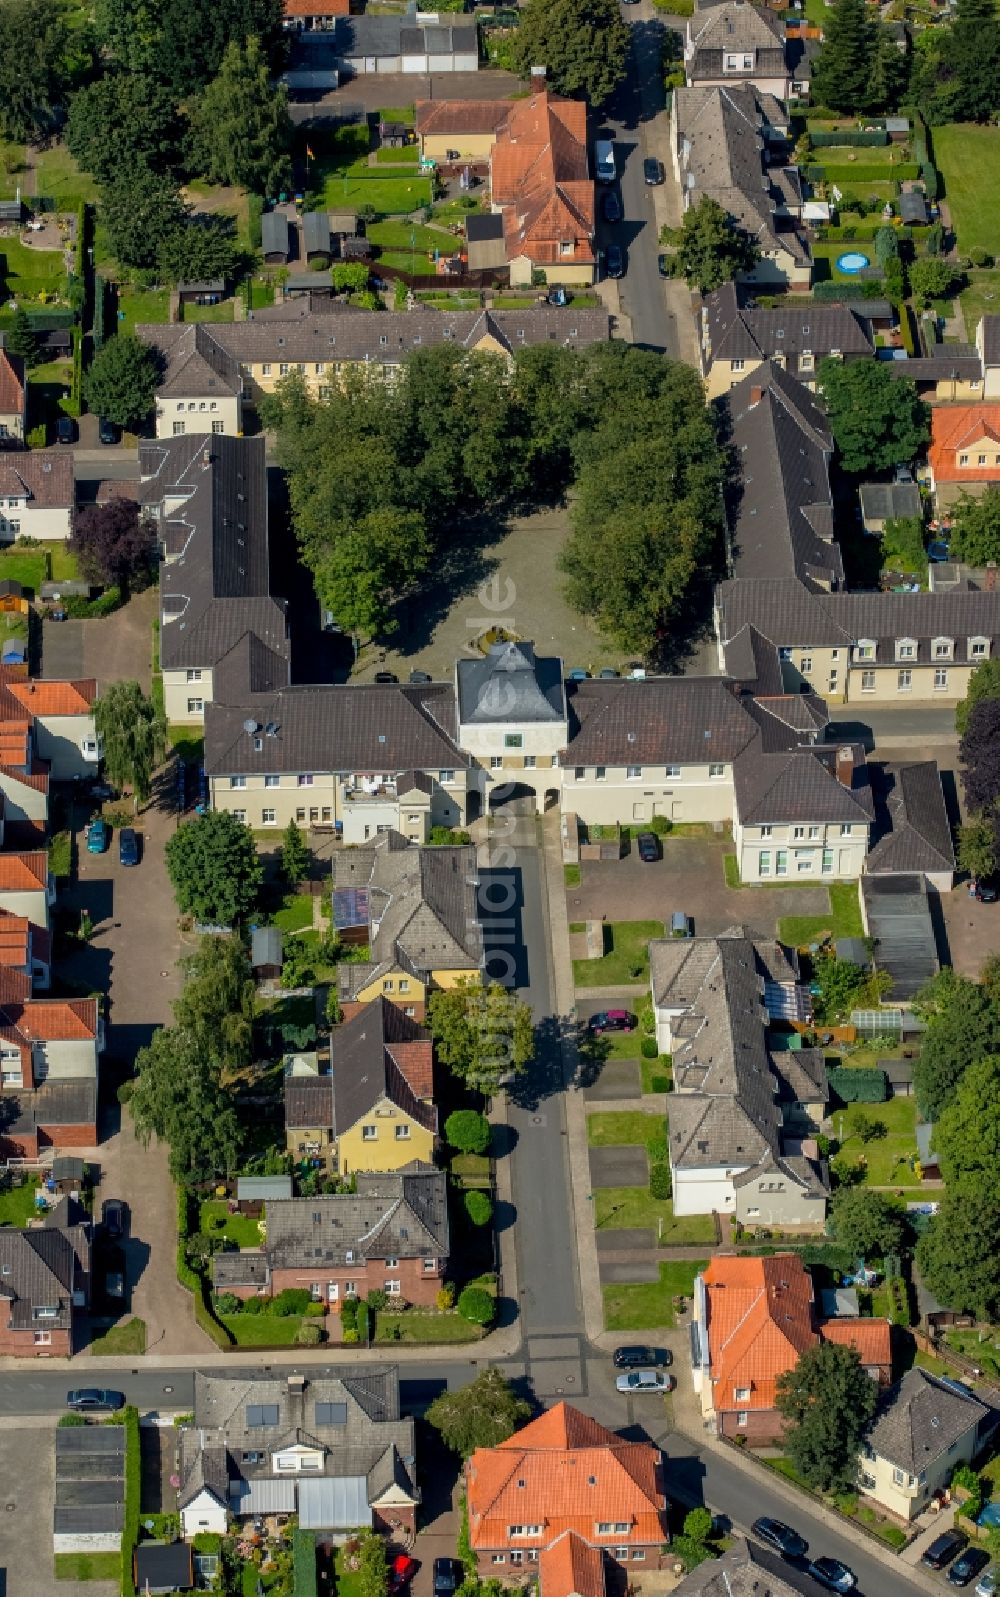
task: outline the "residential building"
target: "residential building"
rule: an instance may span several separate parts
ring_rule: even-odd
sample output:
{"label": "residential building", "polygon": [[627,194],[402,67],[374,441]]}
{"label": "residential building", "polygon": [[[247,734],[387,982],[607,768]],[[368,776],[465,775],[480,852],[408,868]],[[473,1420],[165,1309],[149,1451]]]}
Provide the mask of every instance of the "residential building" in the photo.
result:
{"label": "residential building", "polygon": [[57,1427],[55,1431],[55,1488],[53,1518],[53,1553],[106,1553],[119,1551],[125,1522],[125,1426],[106,1424],[75,1427]]}
{"label": "residential building", "polygon": [[74,1351],[74,1312],[89,1303],[91,1238],[89,1221],[81,1221],[66,1227],[37,1223],[21,1229],[8,1225],[0,1228],[0,1354],[24,1358],[69,1357]]}
{"label": "residential building", "polygon": [[284,0],[283,11],[283,28],[289,32],[313,31],[330,32],[334,28],[336,17],[350,15],[350,0]]}
{"label": "residential building", "polygon": [[796,303],[793,296],[772,309],[758,307],[745,288],[729,282],[703,299],[700,327],[700,360],[709,398],[717,397],[758,369],[765,360],[773,360],[809,387],[814,387],[816,370],[823,357],[834,356],[848,361],[873,355],[874,340],[869,321],[857,307],[832,303]]}
{"label": "residential building", "polygon": [[976,330],[976,349],[981,358],[983,375],[983,384],[981,397],[986,401],[1000,401],[1000,313],[982,316]]}
{"label": "residential building", "polygon": [[915,1366],[887,1393],[868,1432],[860,1460],[859,1479],[860,1492],[906,1523],[920,1516],[937,1493],[947,1486],[957,1465],[972,1462],[980,1448],[981,1438],[995,1418],[988,1407],[954,1381],[945,1381]]}
{"label": "residential building", "polygon": [[4,349],[0,349],[0,449],[18,449],[24,445],[26,427],[27,387],[23,362],[20,357],[10,354]]}
{"label": "residential building", "polygon": [[697,8],[687,23],[684,51],[685,71],[688,85],[725,88],[735,85],[748,85],[779,100],[787,100],[792,89],[787,59],[783,17],[744,0],[731,0],[725,4]]}
{"label": "residential building", "polygon": [[812,1589],[811,1578],[776,1552],[772,1553],[758,1543],[735,1537],[721,1557],[704,1562],[683,1578],[676,1589],[681,1597],[759,1597],[763,1591],[773,1597],[808,1597]]}
{"label": "residential building", "polygon": [[36,999],[20,996],[24,977],[5,971],[0,972],[0,1145],[4,1157],[37,1158],[41,1148],[94,1147],[97,1143],[98,1062],[105,1045],[104,1022],[95,999]]}
{"label": "residential building", "polygon": [[33,989],[45,990],[51,985],[51,934],[32,924],[28,918],[0,909],[0,986],[11,996],[21,1000],[31,997]]}
{"label": "residential building", "polygon": [[[539,1564],[551,1574],[569,1550],[557,1551],[560,1539],[569,1533],[627,1575],[634,1565],[658,1570],[668,1537],[662,1453],[647,1442],[627,1441],[563,1401],[518,1431],[498,1447],[477,1449],[464,1465],[470,1543],[479,1576],[519,1577],[525,1566]],[[595,1578],[593,1562],[582,1553],[591,1586]]]}
{"label": "residential building", "polygon": [[[740,282],[767,286],[809,288],[813,266],[805,232],[800,227],[803,199],[798,169],[784,160],[789,121],[781,102],[750,84],[719,87],[701,85],[673,90],[671,113],[671,158],[686,211],[708,198],[717,202],[732,220],[756,244],[760,257],[751,270],[740,274]],[[739,8],[764,19],[765,13],[743,4]]]}
{"label": "residential building", "polygon": [[872,535],[881,535],[889,519],[912,519],[923,520],[923,508],[919,487],[913,481],[906,483],[888,482],[868,482],[860,484],[859,495],[862,523],[865,532]]}
{"label": "residential building", "polygon": [[988,486],[1000,486],[1000,403],[981,403],[934,406],[931,412],[931,437],[927,452],[930,483],[939,512],[952,506],[966,493],[978,498]]}
{"label": "residential building", "polygon": [[371,1366],[342,1377],[308,1374],[232,1376],[195,1371],[193,1420],[179,1429],[180,1483],[178,1502],[183,1537],[190,1541],[201,1532],[225,1534],[233,1522],[251,1520],[263,1514],[297,1514],[300,1527],[337,1534],[368,1526],[403,1543],[413,1539],[420,1493],[416,1484],[414,1421],[400,1414],[398,1369],[388,1366]]}
{"label": "residential building", "polygon": [[734,467],[727,499],[727,562],[730,576],[739,580],[798,578],[811,589],[836,590],[844,585],[843,559],[835,537],[829,469],[834,443],[825,415],[810,390],[773,360],[766,360],[717,402],[726,427]]}
{"label": "residential building", "polygon": [[290,650],[286,603],[271,596],[264,436],[247,439],[203,433],[140,445],[141,494],[157,528],[163,554],[160,583],[160,655],[166,715],[171,724],[201,725],[219,683],[236,676],[255,692],[275,691],[288,683]]}
{"label": "residential building", "polygon": [[419,143],[421,157],[443,163],[456,160],[464,162],[481,162],[489,160],[499,131],[513,108],[513,102],[508,100],[422,100],[415,103],[414,130]]}
{"label": "residential building", "polygon": [[332,54],[342,77],[404,73],[426,75],[453,72],[477,72],[479,65],[478,33],[475,19],[428,12],[417,17],[413,14],[382,15],[372,14],[337,17],[333,31]]}
{"label": "residential building", "polygon": [[784,1424],[776,1405],[778,1381],[795,1368],[802,1354],[824,1340],[855,1347],[873,1380],[886,1387],[891,1379],[891,1326],[884,1318],[843,1317],[820,1324],[811,1277],[798,1255],[786,1253],[764,1258],[716,1256],[695,1280],[692,1329],[693,1379],[705,1420],[713,1422],[718,1434],[734,1438],[743,1437],[754,1446],[780,1443]]}
{"label": "residential building", "polygon": [[[735,770],[733,838],[742,881],[753,882],[784,878],[856,880],[864,871],[874,814],[874,803],[863,745],[846,743],[789,747],[786,726],[776,720],[773,740],[764,724],[761,738],[737,763]],[[753,701],[754,716],[764,721],[766,701]]]}
{"label": "residential building", "polygon": [[55,901],[55,883],[50,871],[48,853],[43,849],[30,851],[0,851],[0,909],[14,916],[25,918],[46,935],[50,931],[49,912]]}
{"label": "residential building", "polygon": [[544,270],[549,284],[590,285],[596,272],[594,183],[590,175],[587,141],[587,107],[584,101],[556,99],[544,89],[512,104],[507,118],[498,131],[491,158],[491,206],[503,216],[506,253],[512,286],[530,286],[534,270]]}
{"label": "residential building", "polygon": [[876,970],[890,977],[889,991],[882,1004],[888,1009],[906,1009],[916,995],[938,972],[940,966],[927,880],[922,873],[865,874],[861,882],[861,913],[863,930],[874,946],[873,962]]}
{"label": "residential building", "polygon": [[433,1161],[437,1131],[437,1111],[433,1104],[433,1046],[429,1033],[382,993],[331,1034],[329,1073],[311,1072],[293,1060],[284,1080],[286,1147],[295,1158],[321,1162],[325,1169],[345,1176],[360,1171],[392,1172],[415,1160],[429,1164]]}
{"label": "residential building", "polygon": [[537,656],[531,643],[501,642],[492,644],[484,657],[462,659],[456,663],[455,690],[458,717],[457,742],[475,764],[473,779],[477,782],[483,813],[490,809],[491,796],[507,794],[511,788],[526,786],[535,796],[539,814],[548,802],[558,802],[560,751],[565,749],[569,736],[566,690],[561,659]]}
{"label": "residential building", "polygon": [[75,500],[73,459],[71,454],[44,449],[0,454],[0,545],[14,543],[18,538],[27,537],[48,542],[65,542],[70,538]]}
{"label": "residential building", "polygon": [[366,846],[340,852],[335,856],[333,883],[333,924],[343,942],[367,941],[369,959],[338,966],[338,996],[346,1019],[381,995],[400,1006],[411,1019],[423,1020],[428,993],[467,982],[478,983],[484,974],[485,958],[479,900],[479,879],[475,845],[449,845],[421,848],[390,829]]}
{"label": "residential building", "polygon": [[974,588],[968,580],[948,590],[911,593],[813,593],[801,580],[750,580],[721,582],[716,591],[716,624],[721,669],[746,682],[741,633],[750,627],[778,652],[783,690],[792,694],[806,687],[825,697],[845,703],[953,702],[965,696],[971,672],[1000,646],[1000,593]]}
{"label": "residential building", "polygon": [[569,1530],[563,1532],[539,1554],[538,1563],[539,1588],[542,1597],[605,1597],[607,1571],[604,1549],[592,1545],[576,1532]]}
{"label": "residential building", "polygon": [[0,666],[0,755],[4,741],[17,739],[24,728],[30,732],[31,767],[43,766],[48,777],[59,782],[96,775],[100,754],[94,719],[94,704],[98,696],[96,679],[65,680],[29,678],[24,666]]}
{"label": "residential building", "polygon": [[936,892],[949,892],[953,886],[956,863],[952,833],[938,768],[934,760],[897,766],[887,765],[882,768],[882,790],[877,795],[875,836],[865,867],[869,875],[921,874]]}
{"label": "residential building", "polygon": [[810,1007],[793,958],[778,943],[752,939],[743,928],[735,927],[718,937],[656,940],[650,943],[650,983],[658,1047],[673,1056],[674,1091],[668,1099],[668,1146],[672,1177],[675,1215],[729,1213],[746,1226],[799,1226],[817,1231],[825,1222],[829,1182],[811,1134],[821,1126],[829,1094],[824,1060],[820,1049],[776,1050],[768,1034],[774,1019],[809,1019]]}
{"label": "residential building", "polygon": [[[264,315],[244,322],[185,325],[139,325],[136,334],[162,354],[165,367],[163,381],[157,394],[156,437],[172,437],[176,429],[203,432],[209,426],[228,435],[244,429],[243,408],[275,390],[281,378],[294,370],[302,376],[311,392],[323,398],[347,368],[362,365],[375,374],[391,378],[412,350],[449,344],[468,350],[499,354],[510,360],[517,348],[556,342],[565,347],[582,348],[610,339],[610,318],[604,309],[539,306],[533,308],[445,313],[439,311],[320,313],[292,317]],[[197,333],[200,347],[194,352],[191,336]]]}
{"label": "residential building", "polygon": [[285,1288],[307,1288],[314,1301],[327,1304],[334,1313],[344,1297],[365,1297],[376,1288],[405,1303],[433,1306],[447,1270],[449,1250],[446,1173],[415,1161],[391,1173],[357,1172],[355,1193],[271,1201],[267,1206],[267,1235],[262,1250],[215,1254],[213,1261],[214,1290],[230,1292],[244,1298],[264,1293],[276,1296]]}

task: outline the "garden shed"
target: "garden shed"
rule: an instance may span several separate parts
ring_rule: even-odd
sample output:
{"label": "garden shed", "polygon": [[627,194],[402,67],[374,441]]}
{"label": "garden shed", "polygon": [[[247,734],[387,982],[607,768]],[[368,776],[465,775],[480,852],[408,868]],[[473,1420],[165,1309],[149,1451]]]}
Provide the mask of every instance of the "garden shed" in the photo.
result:
{"label": "garden shed", "polygon": [[280,979],[283,961],[282,933],[279,927],[268,926],[254,928],[251,938],[251,968],[256,981],[274,981]]}
{"label": "garden shed", "polygon": [[265,262],[272,265],[282,265],[287,264],[290,252],[290,229],[287,214],[279,211],[272,211],[264,214],[261,219],[261,234],[262,250]]}

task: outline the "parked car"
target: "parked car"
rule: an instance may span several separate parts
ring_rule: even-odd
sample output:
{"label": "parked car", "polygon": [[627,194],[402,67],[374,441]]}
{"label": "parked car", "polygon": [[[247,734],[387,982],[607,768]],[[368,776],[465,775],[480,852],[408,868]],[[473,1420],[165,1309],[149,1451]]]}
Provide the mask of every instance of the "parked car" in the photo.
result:
{"label": "parked car", "polygon": [[88,825],[86,836],[86,851],[95,854],[101,854],[107,849],[110,838],[110,832],[107,824],[102,818],[97,818]]}
{"label": "parked car", "polygon": [[415,669],[410,671],[409,676],[409,683],[412,685],[422,685],[431,683],[433,679],[431,674],[422,670]]}
{"label": "parked car", "polygon": [[660,276],[665,279],[673,276],[672,265],[674,257],[664,252],[660,252],[657,257],[658,271]]}
{"label": "parked car", "polygon": [[63,415],[58,418],[56,424],[56,439],[59,444],[68,445],[74,443],[76,436],[76,426],[74,421],[71,417]]}
{"label": "parked car", "polygon": [[433,1597],[449,1597],[462,1582],[463,1574],[462,1566],[456,1558],[440,1557],[433,1561]]}
{"label": "parked car", "polygon": [[639,1345],[627,1345],[615,1349],[613,1356],[613,1363],[616,1368],[625,1369],[665,1367],[672,1363],[672,1354],[669,1349],[655,1348]]}
{"label": "parked car", "polygon": [[119,860],[121,865],[127,867],[139,865],[139,847],[138,836],[134,828],[126,827],[119,832]]}
{"label": "parked car", "polygon": [[616,244],[609,244],[606,251],[606,275],[612,279],[619,279],[625,274],[625,258],[621,247]]}
{"label": "parked car", "polygon": [[687,914],[683,912],[672,912],[670,919],[670,936],[674,938],[687,938],[691,936],[690,920]]}
{"label": "parked car", "polygon": [[644,181],[647,186],[654,186],[664,183],[664,169],[662,163],[654,157],[646,157],[643,163],[643,173]]}
{"label": "parked car", "polygon": [[609,189],[602,195],[601,206],[603,219],[610,224],[615,224],[621,221],[623,216],[623,210],[621,201],[615,189]]}
{"label": "parked car", "polygon": [[59,607],[48,611],[45,618],[54,622],[61,622],[67,620],[67,612]]}
{"label": "parked car", "polygon": [[995,1597],[997,1582],[996,1568],[994,1567],[985,1572],[976,1583],[975,1590],[976,1597]]}
{"label": "parked car", "polygon": [[912,484],[914,480],[913,472],[909,464],[901,463],[894,466],[894,482],[897,484]]}
{"label": "parked car", "polygon": [[91,797],[98,802],[112,801],[118,798],[118,791],[108,783],[97,780],[89,784],[88,790]]}
{"label": "parked car", "polygon": [[616,1380],[616,1389],[621,1393],[666,1392],[672,1390],[675,1384],[674,1377],[660,1370],[648,1368],[629,1371],[618,1376]]}
{"label": "parked car", "polygon": [[963,1532],[953,1529],[940,1534],[925,1550],[920,1562],[927,1567],[936,1570],[943,1569],[967,1543],[967,1537]]}
{"label": "parked car", "polygon": [[619,678],[619,672],[613,668],[601,668],[598,673],[598,680],[615,680]]}
{"label": "parked car", "polygon": [[644,863],[656,862],[660,856],[660,850],[658,841],[654,833],[644,832],[636,835],[636,849],[640,861]]}
{"label": "parked car", "polygon": [[584,681],[590,679],[590,672],[583,668],[573,668],[567,674],[567,679],[571,681],[578,682]]}
{"label": "parked car", "polygon": [[119,1199],[106,1199],[102,1205],[101,1218],[107,1236],[114,1239],[122,1238],[126,1235],[128,1227],[128,1209],[126,1203]]}
{"label": "parked car", "polygon": [[784,1522],[767,1516],[763,1516],[754,1521],[751,1529],[753,1534],[767,1545],[773,1548],[786,1558],[802,1558],[808,1550],[808,1543],[802,1536]]}
{"label": "parked car", "polygon": [[565,288],[558,286],[554,286],[548,293],[546,297],[548,304],[558,308],[562,308],[568,305],[570,298]]}
{"label": "parked car", "polygon": [[103,445],[115,445],[118,441],[118,430],[116,424],[110,420],[102,417],[98,422],[98,430],[99,442]]}
{"label": "parked car", "polygon": [[419,1567],[418,1561],[406,1554],[400,1554],[393,1559],[390,1565],[389,1576],[389,1592],[399,1592],[408,1585]]}
{"label": "parked car", "polygon": [[101,1410],[118,1411],[125,1406],[125,1397],[122,1392],[111,1389],[83,1388],[70,1390],[67,1395],[67,1407],[75,1412],[83,1412]]}
{"label": "parked car", "polygon": [[832,1592],[845,1593],[852,1591],[857,1584],[857,1578],[848,1566],[835,1559],[827,1557],[821,1557],[808,1563],[807,1572],[817,1582]]}
{"label": "parked car", "polygon": [[979,878],[975,884],[975,896],[981,903],[991,903],[996,902],[998,895],[998,883],[996,877]]}
{"label": "parked car", "polygon": [[108,1298],[119,1300],[124,1299],[125,1293],[125,1282],[124,1273],[120,1271],[112,1271],[105,1276],[105,1293]]}
{"label": "parked car", "polygon": [[990,1559],[988,1552],[983,1547],[968,1547],[960,1554],[948,1570],[947,1579],[951,1584],[962,1587],[966,1586],[988,1566]]}
{"label": "parked car", "polygon": [[374,681],[379,684],[396,684],[399,680],[398,676],[394,673],[387,671],[381,671],[375,673]]}
{"label": "parked car", "polygon": [[635,1029],[638,1023],[635,1015],[625,1009],[612,1009],[592,1015],[588,1023],[588,1029],[598,1036],[607,1031],[630,1031]]}

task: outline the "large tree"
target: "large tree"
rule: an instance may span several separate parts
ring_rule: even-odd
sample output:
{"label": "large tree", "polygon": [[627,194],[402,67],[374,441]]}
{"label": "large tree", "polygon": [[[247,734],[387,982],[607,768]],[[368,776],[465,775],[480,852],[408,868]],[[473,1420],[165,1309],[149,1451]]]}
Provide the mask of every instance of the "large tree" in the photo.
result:
{"label": "large tree", "polygon": [[974,566],[984,566],[991,562],[1000,561],[1000,488],[991,484],[981,496],[972,496],[964,492],[951,511],[952,528],[950,549],[952,557]]}
{"label": "large tree", "polygon": [[125,166],[140,165],[155,171],[169,169],[178,158],[180,126],[173,97],[161,83],[145,72],[114,71],[81,89],[71,100],[65,134],[67,145],[78,163],[102,184],[113,181]]}
{"label": "large tree", "polygon": [[869,81],[876,44],[873,24],[865,0],[836,0],[824,17],[823,41],[814,64],[812,92],[816,103],[836,111],[857,111],[867,104]]}
{"label": "large tree", "polygon": [[1000,999],[984,986],[958,976],[948,967],[918,994],[916,1003],[927,1022],[920,1052],[914,1064],[914,1086],[918,1107],[925,1119],[936,1123],[969,1066],[996,1050],[1000,1018]]}
{"label": "large tree", "polygon": [[244,44],[251,36],[260,39],[268,59],[276,68],[281,60],[283,8],[282,0],[161,0],[157,52],[157,70],[179,99],[184,99],[201,89],[219,74],[226,48],[230,43]]}
{"label": "large tree", "polygon": [[831,1207],[829,1228],[833,1237],[853,1254],[868,1260],[884,1258],[886,1254],[896,1254],[904,1242],[905,1224],[901,1211],[882,1194],[864,1186],[841,1188],[835,1195]]}
{"label": "large tree", "polygon": [[959,756],[962,767],[962,780],[967,808],[974,813],[993,809],[1000,797],[1000,699],[982,699],[971,708],[959,749]]}
{"label": "large tree", "polygon": [[909,281],[914,298],[925,307],[935,299],[944,299],[954,287],[958,275],[953,264],[942,257],[929,256],[916,259],[909,268]]}
{"label": "large tree", "polygon": [[630,32],[621,15],[617,0],[527,0],[520,13],[520,22],[511,42],[511,63],[514,70],[527,79],[533,67],[544,65],[548,84],[559,95],[584,98],[595,108],[606,101],[626,76]]}
{"label": "large tree", "polygon": [[991,1054],[969,1066],[961,1078],[950,1101],[943,1110],[936,1124],[934,1143],[949,1192],[961,1191],[973,1205],[1000,1195],[1000,1055]]}
{"label": "large tree", "polygon": [[315,569],[315,584],[320,603],[360,645],[361,641],[396,630],[392,612],[394,601],[425,573],[432,555],[424,518],[419,512],[388,508],[368,512],[349,529],[345,527]]}
{"label": "large tree", "polygon": [[715,199],[705,195],[699,202],[684,213],[678,247],[678,258],[681,271],[689,285],[698,288],[703,294],[708,293],[742,273],[751,271],[759,258],[759,250],[754,240],[734,220]]}
{"label": "large tree", "polygon": [[147,585],[153,572],[156,543],[156,531],[153,522],[142,514],[136,501],[124,498],[115,498],[106,503],[86,506],[76,514],[69,546],[77,558],[81,572],[87,580],[96,584],[117,586],[126,598],[130,591]]}
{"label": "large tree", "polygon": [[523,1072],[534,1051],[534,1036],[531,1012],[527,1005],[499,983],[489,984],[485,989],[472,982],[460,982],[453,988],[431,993],[428,1005],[428,1026],[435,1041],[437,1057],[469,1088],[489,1096],[493,1094],[507,1077]]}
{"label": "large tree", "polygon": [[0,131],[6,138],[21,142],[43,138],[50,133],[65,95],[68,72],[67,61],[69,42],[63,11],[57,0],[0,0]]}
{"label": "large tree", "polygon": [[857,1459],[862,1440],[877,1403],[877,1389],[853,1347],[822,1342],[804,1351],[795,1367],[779,1376],[775,1405],[786,1424],[783,1446],[807,1484],[823,1492],[851,1490],[856,1483]]}
{"label": "large tree", "polygon": [[961,736],[966,731],[971,710],[975,704],[984,699],[1000,699],[1000,659],[988,659],[979,664],[970,676],[966,695],[959,703],[956,709],[956,729]]}
{"label": "large tree", "polygon": [[146,1143],[154,1135],[169,1146],[169,1164],[172,1177],[183,1184],[199,1185],[232,1173],[236,1166],[241,1146],[241,1132],[231,1099],[222,1086],[222,1065],[194,1032],[178,1026],[156,1030],[148,1046],[140,1050],[136,1060],[137,1077],[129,1104],[138,1136]]}
{"label": "large tree", "polygon": [[847,363],[830,356],[819,363],[818,378],[843,470],[854,475],[885,470],[896,464],[912,460],[930,436],[929,408],[919,397],[914,383],[891,376],[886,363],[867,358]]}
{"label": "large tree", "polygon": [[960,869],[975,880],[991,876],[996,872],[1000,845],[1000,817],[995,806],[990,810],[974,817],[959,826],[957,856]]}
{"label": "large tree", "polygon": [[134,679],[109,683],[94,705],[95,728],[101,745],[104,768],[111,782],[117,786],[131,790],[137,807],[147,801],[151,790],[152,775],[163,739],[163,726],[155,705]]}
{"label": "large tree", "polygon": [[916,1260],[919,1272],[927,1288],[942,1305],[960,1312],[972,1312],[985,1319],[993,1319],[1000,1311],[1000,1198],[995,1188],[981,1200],[974,1201],[962,1191],[945,1191],[939,1208],[917,1245]]}
{"label": "large tree", "polygon": [[98,43],[104,56],[125,73],[152,81],[155,77],[155,69],[159,39],[158,0],[94,0],[94,27]]}
{"label": "large tree", "polygon": [[156,171],[144,161],[136,160],[121,167],[111,175],[101,189],[101,214],[111,249],[121,266],[147,269],[155,267],[165,239],[182,226],[186,213],[173,177]]}
{"label": "large tree", "polygon": [[4,336],[4,348],[7,353],[20,358],[29,369],[38,363],[41,358],[38,337],[23,307],[17,306],[11,327]]}
{"label": "large tree", "polygon": [[290,144],[292,131],[285,87],[272,85],[270,65],[257,37],[250,37],[243,46],[237,39],[227,45],[218,75],[209,83],[191,110],[196,167],[212,181],[245,187],[255,194],[276,196],[291,180]]}
{"label": "large tree", "polygon": [[262,879],[262,867],[252,832],[245,824],[226,811],[212,811],[180,827],[168,840],[166,851],[167,867],[180,911],[192,915],[201,923],[229,926],[244,920],[255,908]]}
{"label": "large tree", "polygon": [[201,937],[193,953],[186,957],[182,965],[184,983],[181,994],[173,1006],[177,1026],[191,1034],[225,1071],[236,1071],[246,1066],[252,1057],[255,986],[246,949],[238,937],[213,935]]}
{"label": "large tree", "polygon": [[199,214],[187,217],[183,223],[167,231],[161,239],[157,255],[157,265],[162,278],[169,283],[192,282],[231,277],[239,262],[239,250],[232,219],[219,214]]}
{"label": "large tree", "polygon": [[108,339],[97,352],[84,378],[84,397],[90,410],[124,428],[135,427],[151,414],[160,377],[160,359],[155,350],[130,333],[123,333]]}
{"label": "large tree", "polygon": [[491,1367],[483,1371],[469,1384],[453,1391],[445,1391],[431,1403],[426,1414],[427,1421],[440,1433],[446,1446],[466,1459],[478,1448],[496,1447],[505,1441],[531,1416],[530,1404],[518,1397],[499,1368]]}
{"label": "large tree", "polygon": [[953,77],[955,87],[950,109],[957,119],[987,123],[1000,109],[1000,29],[993,0],[957,0],[955,17],[946,39],[945,58],[949,76]]}

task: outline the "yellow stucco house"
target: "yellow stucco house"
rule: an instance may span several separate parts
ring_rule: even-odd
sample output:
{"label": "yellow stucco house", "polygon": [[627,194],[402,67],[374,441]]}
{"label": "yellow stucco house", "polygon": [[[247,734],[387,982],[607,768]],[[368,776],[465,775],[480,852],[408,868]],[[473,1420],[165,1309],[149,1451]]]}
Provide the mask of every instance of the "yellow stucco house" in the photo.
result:
{"label": "yellow stucco house", "polygon": [[936,1493],[949,1484],[955,1468],[974,1459],[982,1446],[981,1429],[989,1419],[989,1410],[973,1396],[915,1366],[887,1395],[865,1442],[859,1464],[859,1490],[903,1521],[912,1521],[924,1511]]}
{"label": "yellow stucco house", "polygon": [[386,997],[381,995],[332,1032],[329,1073],[307,1068],[308,1061],[295,1061],[284,1082],[286,1149],[297,1161],[306,1161],[342,1176],[360,1171],[393,1172],[415,1160],[432,1163],[437,1131],[437,1111],[433,1103],[433,1048],[428,1032]]}

